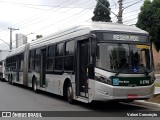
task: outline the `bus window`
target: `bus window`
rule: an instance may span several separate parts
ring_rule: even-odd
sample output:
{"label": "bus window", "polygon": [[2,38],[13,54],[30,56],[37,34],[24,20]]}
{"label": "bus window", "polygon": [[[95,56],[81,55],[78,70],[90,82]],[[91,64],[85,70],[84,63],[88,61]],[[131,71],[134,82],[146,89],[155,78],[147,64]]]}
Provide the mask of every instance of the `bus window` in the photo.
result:
{"label": "bus window", "polygon": [[54,52],[54,45],[48,47],[47,61],[47,68],[45,68],[49,71],[53,71],[53,67],[54,61],[53,62]]}
{"label": "bus window", "polygon": [[35,53],[34,59],[35,63],[35,71],[39,72],[40,68],[40,49],[37,49]]}
{"label": "bus window", "polygon": [[68,41],[70,42],[66,42],[66,46],[65,53],[67,55],[73,55],[74,53],[74,51],[75,41]]}
{"label": "bus window", "polygon": [[70,42],[66,42],[65,51],[64,64],[64,70],[73,71],[74,56],[74,53],[75,41],[68,41]]}
{"label": "bus window", "polygon": [[21,54],[20,57],[20,71],[23,71],[23,66],[24,58],[24,54]]}
{"label": "bus window", "polygon": [[31,64],[30,68],[31,70],[35,70],[35,61],[34,60],[35,50],[31,50],[31,56],[30,60],[31,58],[31,63],[29,64]]}
{"label": "bus window", "polygon": [[63,43],[58,43],[56,46],[56,56],[63,56]]}
{"label": "bus window", "polygon": [[64,45],[63,44],[65,43],[59,43],[56,45],[56,49],[55,62],[55,70],[62,70],[63,60],[63,49],[64,51],[63,47]]}

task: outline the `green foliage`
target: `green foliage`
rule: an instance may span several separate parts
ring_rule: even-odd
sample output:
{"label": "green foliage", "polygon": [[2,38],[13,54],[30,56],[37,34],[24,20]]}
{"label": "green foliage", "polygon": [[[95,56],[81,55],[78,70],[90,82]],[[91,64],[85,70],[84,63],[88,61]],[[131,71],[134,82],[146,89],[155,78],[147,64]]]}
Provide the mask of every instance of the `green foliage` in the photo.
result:
{"label": "green foliage", "polygon": [[151,37],[150,40],[151,38],[151,40],[155,45],[156,50],[159,51],[160,49],[160,0],[153,0],[152,2],[149,0],[145,0],[143,6],[141,7],[141,11],[138,16],[138,20],[136,24],[136,26],[142,29],[148,31]]}
{"label": "green foliage", "polygon": [[155,83],[155,87],[160,87],[160,83]]}
{"label": "green foliage", "polygon": [[[110,8],[109,8],[110,4],[109,4],[108,0],[99,0],[99,2],[97,2],[97,4],[95,8],[93,14],[94,12],[94,16],[90,19],[92,19],[92,21],[98,21],[107,22],[111,22],[110,12]],[[106,9],[107,7],[108,9]]]}
{"label": "green foliage", "polygon": [[44,36],[40,35],[36,35],[36,39],[42,38]]}

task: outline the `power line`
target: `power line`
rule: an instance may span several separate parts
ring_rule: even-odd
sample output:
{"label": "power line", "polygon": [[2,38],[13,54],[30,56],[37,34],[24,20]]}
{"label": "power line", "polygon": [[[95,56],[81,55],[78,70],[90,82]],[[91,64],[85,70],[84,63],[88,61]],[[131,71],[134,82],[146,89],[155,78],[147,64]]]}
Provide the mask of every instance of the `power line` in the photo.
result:
{"label": "power line", "polygon": [[[59,8],[61,4],[60,5],[52,6],[51,5],[34,5],[34,4],[26,4],[27,3],[5,2],[5,1],[0,1],[0,2],[8,4],[8,3],[11,3],[11,4],[19,4],[25,7],[27,7],[27,8],[39,9],[39,10],[45,10],[45,11],[48,11],[48,9],[42,9],[42,8],[39,8],[39,7],[50,7],[53,8],[54,7],[54,8]],[[74,8],[74,7],[67,7],[67,8]],[[85,9],[87,9],[86,7]],[[33,6],[33,7],[32,7]],[[36,7],[35,6],[36,6]],[[38,7],[38,8],[37,8]]]}
{"label": "power line", "polygon": [[[46,20],[48,20],[48,18],[45,18],[45,19],[38,21],[36,21],[30,25],[34,24],[34,25],[38,23],[42,22]],[[85,1],[84,3],[81,4],[85,4],[91,0],[87,0],[89,1]],[[79,13],[75,14],[71,15],[73,16],[80,14]],[[73,10],[71,7],[68,11]],[[50,19],[50,16],[49,17]],[[70,18],[70,17],[69,16],[69,18]],[[28,26],[27,25],[27,27],[28,27]],[[25,26],[25,28],[26,28],[26,27]]]}
{"label": "power line", "polygon": [[124,4],[128,4],[139,0],[133,0],[131,1],[122,3]]}
{"label": "power line", "polygon": [[[137,10],[127,11],[129,12],[124,12],[123,15],[126,14],[131,13],[137,11],[139,11],[139,9],[135,9]],[[115,16],[111,18],[113,19],[117,17],[115,17]]]}
{"label": "power line", "polygon": [[124,21],[126,23],[127,23],[134,20],[139,19],[137,18],[138,17],[134,18]]}
{"label": "power line", "polygon": [[119,2],[119,7],[118,18],[117,16],[118,20],[118,23],[122,24],[123,23],[122,20],[122,15],[124,14],[122,14],[124,10],[125,9],[130,7],[144,0],[140,0],[134,3],[129,5],[130,6],[125,7],[121,6],[123,5],[122,2],[124,0],[122,0],[117,1]]}
{"label": "power line", "polygon": [[[21,22],[20,22],[12,26],[16,26],[16,27],[19,27],[27,23],[32,22],[35,20],[39,19],[40,17],[42,17],[42,15],[39,16],[38,14],[37,17],[35,18],[35,16],[33,17],[34,19],[30,18],[30,20],[28,19]],[[71,1],[72,2],[66,5],[67,6],[72,4],[77,1],[76,0],[74,2],[70,0],[67,0],[65,2],[61,3],[61,5],[69,1]],[[51,11],[53,8],[49,9],[47,12]],[[44,14],[46,14],[46,12],[43,12]],[[4,30],[3,31],[6,31],[6,29]],[[58,9],[61,9],[62,7]],[[19,26],[18,24],[20,24]],[[62,6],[65,7],[65,6]],[[42,13],[41,13],[42,14]],[[18,25],[18,26],[17,26]],[[2,31],[1,31],[2,32]]]}
{"label": "power line", "polygon": [[[86,11],[86,10],[83,10],[78,13],[80,16],[77,17],[77,18],[71,18],[71,20],[70,19],[68,20],[70,23],[72,23],[72,21],[74,21],[81,17],[82,15],[79,14],[83,13],[83,16],[84,16],[84,14],[87,14],[89,10]],[[65,25],[66,25],[68,22],[64,25],[63,23],[63,26],[59,28],[58,28],[58,30],[61,30],[62,28],[64,28]],[[92,3],[89,3],[88,8],[91,4],[93,4],[93,2]],[[85,13],[83,13],[85,11]],[[73,19],[73,20],[72,20]]]}
{"label": "power line", "polygon": [[[79,6],[88,2],[89,1],[83,3],[79,5],[77,6]],[[77,14],[79,13],[75,14],[72,16],[77,15],[79,15]],[[74,10],[72,8],[69,10]],[[67,13],[69,11],[68,9]],[[41,22],[43,21],[38,21]],[[75,2],[76,2],[76,1],[75,0]],[[72,3],[73,5],[73,2]],[[75,8],[76,8],[76,7],[75,6]],[[61,21],[60,20],[60,22],[61,22]],[[36,23],[37,23],[37,22],[36,21]],[[31,25],[32,25],[32,24],[31,23]],[[27,25],[27,27],[28,27],[28,26]],[[50,26],[49,25],[49,27],[50,27]],[[43,27],[43,29],[44,29],[44,28]]]}
{"label": "power line", "polygon": [[12,2],[0,1],[2,3],[4,3],[9,4],[7,3],[14,4],[22,5],[29,6],[33,6],[46,7],[59,7],[57,6],[45,5],[40,5],[32,4],[20,3],[16,2]]}
{"label": "power line", "polygon": [[122,13],[124,14],[133,13],[131,12],[139,11],[139,9],[135,9],[137,10],[134,10]]}
{"label": "power line", "polygon": [[127,8],[136,4],[144,0],[140,0],[124,8],[123,9],[123,10]]}
{"label": "power line", "polygon": [[[28,23],[25,21],[28,21],[29,22],[39,18],[42,17],[42,14],[46,14],[46,12],[48,12],[52,10],[54,8],[50,8],[52,9],[49,9],[39,15],[35,16],[32,17],[26,20],[24,20],[21,22],[19,22],[11,26],[15,26],[19,24],[23,23],[22,26],[24,23]],[[68,0],[64,1],[65,2],[58,4],[60,5],[64,4],[69,1],[70,1],[72,0]],[[2,32],[1,30],[0,32]],[[73,2],[72,1],[72,3],[73,3]],[[70,5],[70,4],[69,3],[69,5]],[[35,18],[36,17],[38,18]],[[35,19],[32,19],[33,18]],[[5,28],[5,30],[6,30],[6,29]]]}
{"label": "power line", "polygon": [[[61,22],[62,22],[68,18],[70,19],[70,18],[74,16],[73,14],[72,16],[70,16],[59,21],[53,24],[47,26],[39,30],[49,29],[47,28],[49,28],[56,24],[60,23]],[[79,14],[78,12],[77,14]],[[89,1],[90,1],[91,0],[89,0]]]}
{"label": "power line", "polygon": [[115,4],[117,3],[113,0],[112,0]]}
{"label": "power line", "polygon": [[[32,24],[30,24],[31,26],[32,24],[36,24],[40,22],[45,21],[45,20],[48,20],[48,18],[46,18],[37,22],[37,21],[33,23],[33,21],[37,20],[39,17],[34,19],[31,19],[30,21],[27,21],[25,23],[22,22],[24,24],[18,25],[17,27],[23,26],[22,25],[32,22]],[[55,11],[52,12],[55,12],[63,8],[63,7],[66,7],[66,6],[64,6],[60,8]],[[73,4],[73,0],[72,3],[68,4],[67,6]],[[77,7],[73,7],[69,9],[72,10],[73,8],[77,8]],[[69,10],[62,13],[66,13],[66,12],[69,12]],[[81,6],[81,4],[80,5],[78,5],[78,7]],[[78,2],[75,0],[74,2]],[[74,14],[74,15],[77,15],[77,14]],[[17,23],[20,24],[20,23]],[[89,2],[87,1],[87,2]],[[28,25],[27,26],[28,27]],[[66,1],[67,2],[67,1]],[[86,2],[85,2],[86,3]],[[84,4],[84,3],[83,3]],[[90,9],[90,8],[89,8]],[[41,17],[41,16],[40,16]],[[49,17],[50,18],[50,17]],[[15,26],[15,25],[14,26]],[[24,28],[24,27],[23,28]]]}
{"label": "power line", "polygon": [[[126,16],[126,17],[133,17],[133,16],[136,16],[137,17],[137,13],[134,14],[131,14],[132,15]],[[125,18],[125,17],[124,18]]]}

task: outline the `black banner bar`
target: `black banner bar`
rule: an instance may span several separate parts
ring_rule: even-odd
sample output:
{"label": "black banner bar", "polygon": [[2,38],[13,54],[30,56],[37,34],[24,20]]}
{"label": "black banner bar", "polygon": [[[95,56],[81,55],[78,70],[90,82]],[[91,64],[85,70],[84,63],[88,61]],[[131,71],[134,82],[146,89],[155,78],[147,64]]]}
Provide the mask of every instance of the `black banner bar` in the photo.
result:
{"label": "black banner bar", "polygon": [[100,111],[0,111],[0,117],[160,117],[160,111],[134,111],[118,112],[114,112],[112,111],[108,112],[104,111],[106,112]]}

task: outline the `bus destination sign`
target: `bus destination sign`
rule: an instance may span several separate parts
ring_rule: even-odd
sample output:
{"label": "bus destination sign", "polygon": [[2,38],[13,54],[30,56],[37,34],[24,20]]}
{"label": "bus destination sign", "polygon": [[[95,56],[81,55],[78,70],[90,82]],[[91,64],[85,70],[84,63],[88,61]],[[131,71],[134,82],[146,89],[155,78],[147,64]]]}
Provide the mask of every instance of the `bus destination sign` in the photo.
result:
{"label": "bus destination sign", "polygon": [[101,32],[97,32],[97,35],[98,41],[104,41],[108,40],[106,41],[110,40],[113,41],[111,40],[117,41],[121,41],[136,42],[149,42],[148,35],[146,34],[147,35],[142,34],[144,35],[140,34],[131,34],[127,33],[129,34],[125,33],[113,33]]}
{"label": "bus destination sign", "polygon": [[126,41],[139,41],[139,36],[131,35],[117,34],[115,35],[113,35],[113,40],[117,40]]}

